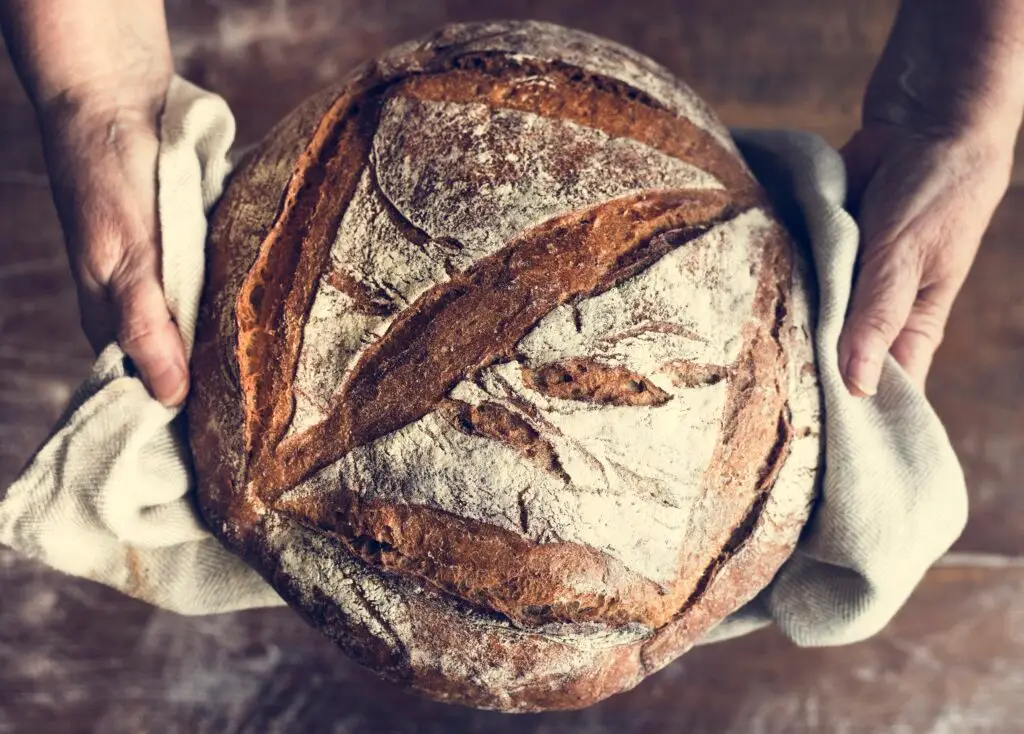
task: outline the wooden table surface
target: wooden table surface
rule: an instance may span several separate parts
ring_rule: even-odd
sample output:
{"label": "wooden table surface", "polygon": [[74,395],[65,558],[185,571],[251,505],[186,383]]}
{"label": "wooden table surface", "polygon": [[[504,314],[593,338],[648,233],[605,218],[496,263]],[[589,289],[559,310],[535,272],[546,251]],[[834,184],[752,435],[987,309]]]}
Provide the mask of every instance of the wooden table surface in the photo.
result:
{"label": "wooden table surface", "polygon": [[[1024,188],[1014,185],[1001,207],[955,310],[929,385],[929,395],[945,421],[966,469],[973,516],[954,554],[932,571],[892,625],[870,642],[837,649],[799,650],[771,631],[689,654],[635,689],[582,712],[509,717],[439,705],[400,692],[343,659],[327,642],[287,610],[266,610],[194,619],[157,611],[94,584],[65,577],[0,548],[0,733],[126,732],[252,732],[592,734],[874,732],[950,734],[1024,731],[1024,339],[1024,247]],[[299,100],[367,56],[448,21],[528,16],[580,27],[635,46],[678,72],[714,105],[728,124],[804,127],[840,145],[856,125],[861,90],[887,32],[896,2],[889,0],[643,0],[596,2],[580,0],[339,0],[169,0],[168,7],[178,71],[225,96],[238,118],[241,142],[254,141]],[[30,109],[6,60],[0,61],[0,486],[6,486],[46,433],[92,359],[77,326],[76,306]]]}

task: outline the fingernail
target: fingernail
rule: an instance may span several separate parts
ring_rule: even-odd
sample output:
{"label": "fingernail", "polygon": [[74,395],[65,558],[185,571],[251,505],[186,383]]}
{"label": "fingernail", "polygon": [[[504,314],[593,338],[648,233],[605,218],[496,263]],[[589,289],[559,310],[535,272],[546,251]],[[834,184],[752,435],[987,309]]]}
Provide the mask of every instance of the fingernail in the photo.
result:
{"label": "fingernail", "polygon": [[188,382],[186,372],[179,364],[171,364],[152,379],[151,388],[156,399],[167,407],[176,407],[184,401],[188,391]]}
{"label": "fingernail", "polygon": [[876,394],[881,371],[881,361],[867,356],[855,355],[850,358],[846,373],[846,382],[852,394],[857,397],[869,397]]}

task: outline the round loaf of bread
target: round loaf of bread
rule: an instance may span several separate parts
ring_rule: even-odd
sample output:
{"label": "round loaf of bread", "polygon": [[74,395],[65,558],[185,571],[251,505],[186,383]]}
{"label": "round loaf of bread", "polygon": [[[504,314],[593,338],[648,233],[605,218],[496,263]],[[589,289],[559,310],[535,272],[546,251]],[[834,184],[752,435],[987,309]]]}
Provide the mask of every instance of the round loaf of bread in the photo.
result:
{"label": "round loaf of bread", "polygon": [[766,586],[791,552],[814,500],[820,455],[819,394],[814,363],[807,263],[778,221],[723,126],[686,85],[642,55],[587,34],[536,22],[453,26],[384,55],[299,107],[250,153],[234,174],[212,218],[207,278],[193,359],[189,419],[201,510],[217,537],[262,573],[287,601],[353,657],[388,678],[437,699],[509,711],[578,708],[629,688],[682,653]]}

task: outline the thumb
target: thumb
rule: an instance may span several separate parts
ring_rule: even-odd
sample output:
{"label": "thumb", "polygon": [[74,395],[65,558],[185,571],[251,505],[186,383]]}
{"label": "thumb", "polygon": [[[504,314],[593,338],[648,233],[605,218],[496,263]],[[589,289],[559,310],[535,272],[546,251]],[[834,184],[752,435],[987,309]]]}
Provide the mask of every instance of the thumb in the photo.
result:
{"label": "thumb", "polygon": [[144,383],[156,399],[170,407],[182,403],[188,391],[188,369],[180,333],[166,306],[165,297],[161,286],[153,248],[138,248],[146,252],[142,259],[127,257],[111,276],[109,291],[116,313],[118,343],[134,364]]}
{"label": "thumb", "polygon": [[865,249],[872,255],[865,259],[854,286],[850,310],[839,341],[839,368],[852,395],[866,397],[875,394],[886,355],[906,324],[916,299],[920,277],[920,267],[913,258],[900,254],[904,249],[895,244]]}

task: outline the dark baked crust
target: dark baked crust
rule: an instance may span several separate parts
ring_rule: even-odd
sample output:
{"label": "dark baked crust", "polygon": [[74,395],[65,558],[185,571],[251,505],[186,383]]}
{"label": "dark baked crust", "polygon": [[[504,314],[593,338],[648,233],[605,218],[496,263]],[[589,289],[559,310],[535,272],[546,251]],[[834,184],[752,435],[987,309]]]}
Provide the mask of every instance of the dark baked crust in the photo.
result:
{"label": "dark baked crust", "polygon": [[[428,507],[361,498],[355,491],[331,497],[285,495],[299,481],[363,445],[436,410],[461,431],[505,442],[548,471],[562,471],[553,449],[526,421],[496,405],[470,406],[448,396],[455,383],[496,362],[516,360],[515,344],[553,307],[612,288],[719,223],[767,203],[734,152],[666,101],[630,84],[561,60],[514,53],[526,29],[547,43],[560,37],[579,56],[581,43],[610,64],[625,51],[590,36],[537,24],[451,28],[356,71],[345,82],[309,101],[278,126],[235,174],[212,219],[207,279],[192,366],[195,386],[188,406],[201,509],[217,536],[261,571],[304,616],[367,666],[433,697],[481,707],[520,711],[579,707],[630,687],[678,655],[767,584],[794,545],[814,490],[814,475],[801,477],[803,502],[776,502],[772,495],[794,440],[790,401],[792,363],[809,338],[786,335],[795,251],[781,226],[752,244],[761,260],[757,288],[740,358],[730,365],[671,364],[677,384],[708,384],[729,379],[721,439],[704,480],[711,491],[693,521],[700,524],[671,584],[658,583],[626,569],[600,550],[570,542],[536,543],[497,526]],[[543,222],[402,309],[328,266],[330,243],[365,167],[382,102],[395,97],[479,104],[566,120],[648,145],[715,175],[724,189],[652,191],[608,201]],[[362,313],[395,315],[386,335],[363,352],[326,420],[296,435],[287,435],[294,408],[292,388],[303,330],[319,277],[328,277]],[[579,361],[523,368],[524,380],[544,394],[617,405],[657,405],[666,398],[640,375]],[[281,558],[293,544],[313,559],[329,554],[347,571],[300,574]],[[389,609],[401,608],[401,632],[374,594],[360,593],[346,610],[331,590],[365,585],[394,594]],[[396,210],[388,212],[408,240],[427,237]],[[556,85],[522,87],[523,78],[557,78]]]}

